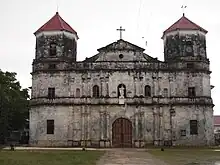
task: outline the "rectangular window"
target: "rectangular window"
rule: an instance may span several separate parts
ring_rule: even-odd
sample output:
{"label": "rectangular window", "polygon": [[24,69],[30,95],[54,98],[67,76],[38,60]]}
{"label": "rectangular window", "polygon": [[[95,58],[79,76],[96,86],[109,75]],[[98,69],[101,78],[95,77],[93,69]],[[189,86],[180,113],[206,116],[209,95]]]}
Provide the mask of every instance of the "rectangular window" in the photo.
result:
{"label": "rectangular window", "polygon": [[51,43],[50,46],[50,51],[49,55],[52,56],[56,56],[56,52],[57,54],[56,49],[56,43]]}
{"label": "rectangular window", "polygon": [[166,88],[164,88],[163,93],[164,97],[168,97],[168,89]]}
{"label": "rectangular window", "polygon": [[55,97],[55,88],[48,88],[48,98],[50,99],[54,99]]}
{"label": "rectangular window", "polygon": [[47,134],[54,134],[54,120],[47,120]]}
{"label": "rectangular window", "polygon": [[48,70],[49,69],[56,69],[56,64],[49,64]]}
{"label": "rectangular window", "polygon": [[189,69],[193,69],[194,68],[194,64],[192,63],[187,63],[187,68]]}
{"label": "rectangular window", "polygon": [[195,87],[189,87],[188,90],[188,96],[191,97],[195,97],[196,95]]}
{"label": "rectangular window", "polygon": [[190,135],[197,135],[198,133],[198,121],[196,120],[190,120]]}

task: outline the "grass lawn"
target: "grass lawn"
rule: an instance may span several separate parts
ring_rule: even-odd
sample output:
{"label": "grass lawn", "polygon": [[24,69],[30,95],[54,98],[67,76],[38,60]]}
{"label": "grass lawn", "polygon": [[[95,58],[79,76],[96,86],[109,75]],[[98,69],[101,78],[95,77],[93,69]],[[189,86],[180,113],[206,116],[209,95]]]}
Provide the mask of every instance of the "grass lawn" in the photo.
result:
{"label": "grass lawn", "polygon": [[156,149],[154,150],[149,150],[149,154],[150,153],[156,157],[171,165],[220,165],[220,152],[214,151],[212,150],[214,149],[165,149],[165,151],[161,151]]}
{"label": "grass lawn", "polygon": [[105,152],[97,151],[0,151],[0,165],[95,165],[95,163],[104,153]]}

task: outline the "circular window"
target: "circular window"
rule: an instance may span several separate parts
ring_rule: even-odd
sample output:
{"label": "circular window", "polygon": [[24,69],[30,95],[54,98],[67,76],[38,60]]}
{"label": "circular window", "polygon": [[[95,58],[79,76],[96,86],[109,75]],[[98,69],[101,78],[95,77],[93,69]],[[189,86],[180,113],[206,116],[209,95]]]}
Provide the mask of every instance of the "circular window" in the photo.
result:
{"label": "circular window", "polygon": [[125,56],[122,54],[120,54],[119,57],[121,59]]}

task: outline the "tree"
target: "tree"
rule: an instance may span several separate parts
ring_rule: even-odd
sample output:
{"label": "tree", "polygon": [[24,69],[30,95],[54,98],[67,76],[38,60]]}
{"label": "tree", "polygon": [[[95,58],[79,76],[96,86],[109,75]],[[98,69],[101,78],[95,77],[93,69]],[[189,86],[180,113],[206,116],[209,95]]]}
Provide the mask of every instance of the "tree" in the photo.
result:
{"label": "tree", "polygon": [[6,138],[7,138],[12,130],[19,130],[25,127],[26,119],[28,119],[29,111],[29,98],[28,89],[22,89],[19,82],[17,81],[16,77],[16,73],[12,72],[4,72],[0,70],[0,143],[5,142]]}

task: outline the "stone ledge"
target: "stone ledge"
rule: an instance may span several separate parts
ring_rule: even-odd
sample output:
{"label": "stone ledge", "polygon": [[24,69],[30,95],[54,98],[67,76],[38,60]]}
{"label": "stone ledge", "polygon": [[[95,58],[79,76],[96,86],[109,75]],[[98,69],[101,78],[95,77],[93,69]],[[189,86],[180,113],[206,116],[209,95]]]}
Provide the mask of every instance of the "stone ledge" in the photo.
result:
{"label": "stone ledge", "polygon": [[[197,97],[193,98],[183,97],[174,97],[170,98],[156,97],[158,98],[155,97],[151,98],[126,98],[125,100],[125,104],[130,105],[144,105],[148,106],[153,105],[199,105],[206,105],[213,106],[213,102],[211,98],[205,97]],[[61,97],[53,99],[49,99],[45,98],[41,97],[43,98],[37,98],[31,99],[31,106],[44,105],[109,105],[119,105],[119,99],[117,98],[81,98],[65,97]]]}

